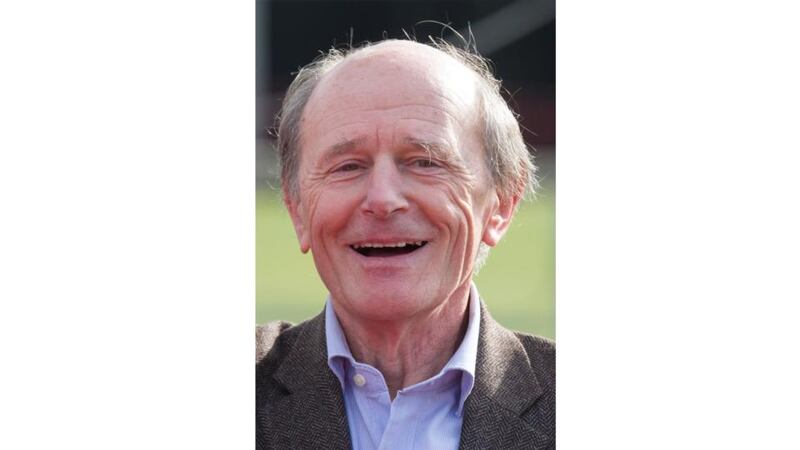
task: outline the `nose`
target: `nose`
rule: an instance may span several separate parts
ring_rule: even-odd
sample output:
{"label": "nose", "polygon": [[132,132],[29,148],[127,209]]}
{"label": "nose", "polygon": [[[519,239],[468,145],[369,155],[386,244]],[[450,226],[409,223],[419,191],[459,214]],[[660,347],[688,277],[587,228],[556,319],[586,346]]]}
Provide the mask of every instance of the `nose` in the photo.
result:
{"label": "nose", "polygon": [[387,218],[397,212],[402,211],[408,208],[408,203],[405,195],[402,176],[394,160],[384,159],[375,162],[367,181],[366,194],[361,208],[364,213],[382,219]]}

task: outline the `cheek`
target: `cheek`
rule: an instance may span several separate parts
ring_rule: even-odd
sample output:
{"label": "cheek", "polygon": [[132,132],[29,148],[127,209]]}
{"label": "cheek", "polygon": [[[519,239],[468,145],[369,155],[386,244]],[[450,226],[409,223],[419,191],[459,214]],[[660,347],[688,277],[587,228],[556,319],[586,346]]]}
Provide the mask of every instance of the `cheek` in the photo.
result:
{"label": "cheek", "polygon": [[449,239],[455,242],[454,246],[468,242],[470,235],[475,234],[475,221],[473,215],[473,206],[469,188],[460,183],[449,182],[441,184],[436,190],[428,189],[422,199],[429,215],[437,227],[443,229],[450,235]]}
{"label": "cheek", "polygon": [[480,182],[477,186],[473,183],[448,183],[445,192],[447,208],[440,208],[448,211],[450,228],[453,235],[451,238],[457,240],[455,247],[461,247],[468,253],[475,253],[490,217],[488,205],[492,190]]}
{"label": "cheek", "polygon": [[346,226],[351,217],[357,213],[358,205],[357,197],[353,195],[345,190],[320,187],[321,188],[312,190],[313,198],[309,212],[309,219],[312,226],[312,239],[332,234],[334,234]]}

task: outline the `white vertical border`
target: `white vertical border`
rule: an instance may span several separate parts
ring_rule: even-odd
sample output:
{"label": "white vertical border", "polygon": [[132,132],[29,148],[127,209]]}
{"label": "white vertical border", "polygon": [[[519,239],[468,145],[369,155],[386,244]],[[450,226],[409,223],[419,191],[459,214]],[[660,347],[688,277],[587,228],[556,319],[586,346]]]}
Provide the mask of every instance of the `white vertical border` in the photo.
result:
{"label": "white vertical border", "polygon": [[0,100],[0,345],[3,362],[0,374],[0,448],[252,448],[254,444],[254,40],[254,2],[146,1],[142,2],[56,1],[50,2],[4,2],[0,10]]}
{"label": "white vertical border", "polygon": [[557,14],[557,168],[557,248],[558,444],[561,449],[604,448],[627,449],[800,448],[797,407],[800,400],[798,350],[800,195],[798,121],[800,117],[797,10],[788,3],[690,2],[559,2]]}

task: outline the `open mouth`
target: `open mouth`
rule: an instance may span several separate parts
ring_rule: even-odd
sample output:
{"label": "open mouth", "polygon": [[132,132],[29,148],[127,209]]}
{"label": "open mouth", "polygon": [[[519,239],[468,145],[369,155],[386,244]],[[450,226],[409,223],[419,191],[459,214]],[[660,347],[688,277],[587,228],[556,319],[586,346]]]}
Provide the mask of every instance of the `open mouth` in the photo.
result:
{"label": "open mouth", "polygon": [[421,248],[427,244],[427,241],[415,241],[413,242],[403,242],[391,244],[376,244],[370,243],[351,245],[351,248],[360,254],[367,257],[387,257],[403,255],[411,253]]}

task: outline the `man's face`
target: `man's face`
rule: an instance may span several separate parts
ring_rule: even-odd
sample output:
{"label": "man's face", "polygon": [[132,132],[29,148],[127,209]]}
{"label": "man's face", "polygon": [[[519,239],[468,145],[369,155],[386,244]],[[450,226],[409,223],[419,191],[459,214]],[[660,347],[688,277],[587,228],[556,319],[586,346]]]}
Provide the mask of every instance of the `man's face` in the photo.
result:
{"label": "man's face", "polygon": [[516,200],[501,201],[492,186],[481,143],[476,91],[472,75],[447,57],[419,44],[400,43],[356,54],[327,74],[316,88],[303,113],[298,198],[287,200],[303,252],[311,249],[319,275],[331,293],[335,306],[355,316],[373,320],[395,320],[433,312],[455,295],[467,293],[479,242],[494,246],[507,227]]}

